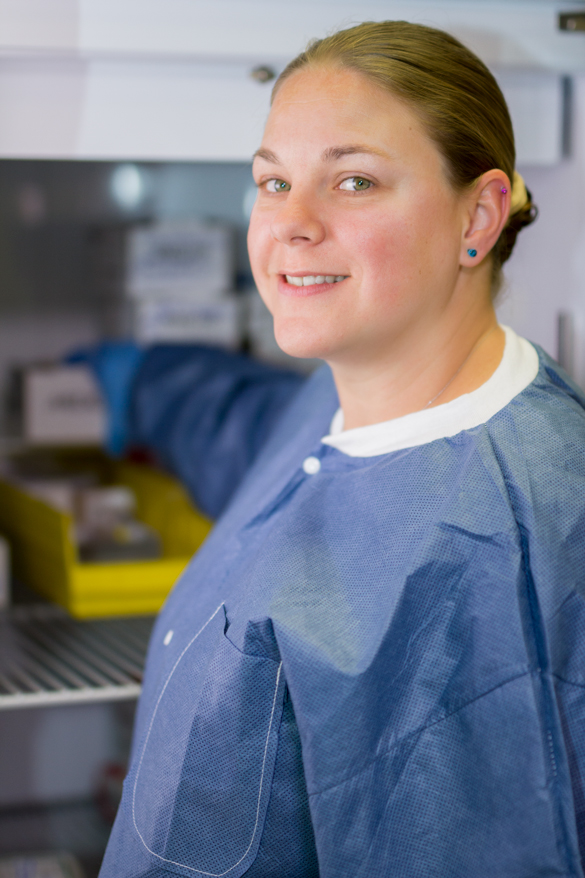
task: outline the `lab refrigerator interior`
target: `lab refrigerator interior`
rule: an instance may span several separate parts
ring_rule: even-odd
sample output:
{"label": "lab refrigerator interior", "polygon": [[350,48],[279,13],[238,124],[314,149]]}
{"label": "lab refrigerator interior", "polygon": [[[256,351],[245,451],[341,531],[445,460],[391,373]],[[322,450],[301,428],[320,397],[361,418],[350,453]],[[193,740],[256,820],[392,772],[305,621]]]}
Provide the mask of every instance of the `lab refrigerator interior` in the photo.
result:
{"label": "lab refrigerator interior", "polygon": [[[96,240],[173,222],[181,229],[198,222],[202,228],[224,228],[230,236],[229,294],[243,311],[254,292],[245,241],[253,184],[249,163],[142,163],[0,160],[0,469],[17,454],[34,451],[35,441],[23,433],[22,413],[16,398],[29,364],[59,363],[69,351],[87,347],[104,338],[121,338],[129,332],[123,291],[96,281]],[[67,852],[77,858],[88,878],[97,873],[117,804],[128,759],[135,705],[153,616],[142,616],[78,621],[42,599],[23,583],[11,582],[10,606],[0,611],[0,858],[26,853]],[[232,349],[250,349],[249,317],[238,326],[238,336],[224,342]],[[264,333],[269,326],[266,313],[261,315]]]}

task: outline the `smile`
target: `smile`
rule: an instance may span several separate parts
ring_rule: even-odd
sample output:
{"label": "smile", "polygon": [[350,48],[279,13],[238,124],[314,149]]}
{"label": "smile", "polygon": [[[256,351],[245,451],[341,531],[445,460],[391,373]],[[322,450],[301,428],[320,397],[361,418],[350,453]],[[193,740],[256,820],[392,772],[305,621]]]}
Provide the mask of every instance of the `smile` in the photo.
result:
{"label": "smile", "polygon": [[297,287],[305,286],[309,286],[317,284],[332,283],[338,283],[346,279],[346,276],[335,276],[331,275],[325,276],[315,276],[311,275],[294,277],[296,276],[285,275],[287,283]]}

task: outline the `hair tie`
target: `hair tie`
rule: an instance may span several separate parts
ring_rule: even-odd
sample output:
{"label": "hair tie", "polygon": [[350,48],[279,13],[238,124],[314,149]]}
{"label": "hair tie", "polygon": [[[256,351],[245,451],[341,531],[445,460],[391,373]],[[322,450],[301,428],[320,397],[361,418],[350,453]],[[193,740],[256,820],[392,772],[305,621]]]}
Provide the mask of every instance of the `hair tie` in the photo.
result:
{"label": "hair tie", "polygon": [[527,190],[522,176],[516,171],[514,171],[512,186],[510,212],[510,216],[511,216],[517,213],[525,207],[529,200]]}

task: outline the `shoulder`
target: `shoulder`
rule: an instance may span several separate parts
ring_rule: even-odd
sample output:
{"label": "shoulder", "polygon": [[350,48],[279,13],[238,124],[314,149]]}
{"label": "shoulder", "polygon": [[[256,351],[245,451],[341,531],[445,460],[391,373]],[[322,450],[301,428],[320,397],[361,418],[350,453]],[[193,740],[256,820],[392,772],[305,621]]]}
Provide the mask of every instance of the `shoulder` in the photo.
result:
{"label": "shoulder", "polygon": [[560,458],[565,459],[567,454],[585,455],[585,393],[550,356],[537,345],[532,345],[538,356],[538,367],[534,379],[503,408],[488,424],[491,439],[505,441],[510,448],[516,447],[522,450],[525,461],[547,458],[552,463]]}
{"label": "shoulder", "polygon": [[486,423],[482,434],[484,441],[479,443],[482,448],[484,460],[494,458],[508,486],[518,486],[518,496],[522,496],[534,506],[539,498],[547,499],[546,505],[550,510],[567,493],[573,494],[574,502],[585,508],[585,394],[554,360],[541,349],[534,345],[538,358],[538,370],[534,379],[503,408]]}
{"label": "shoulder", "polygon": [[585,558],[585,394],[545,352],[538,348],[539,372],[530,384],[485,425],[485,430],[477,445],[485,466],[509,504],[518,527],[526,563],[530,570],[546,617],[550,618],[582,579],[582,571]]}

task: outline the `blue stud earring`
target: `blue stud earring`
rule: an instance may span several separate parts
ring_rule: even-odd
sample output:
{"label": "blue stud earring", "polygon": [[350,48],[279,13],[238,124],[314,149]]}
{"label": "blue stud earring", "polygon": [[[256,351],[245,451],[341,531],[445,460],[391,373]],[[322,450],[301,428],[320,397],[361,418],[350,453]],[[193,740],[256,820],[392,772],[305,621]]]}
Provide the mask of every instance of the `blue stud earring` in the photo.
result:
{"label": "blue stud earring", "polygon": [[468,249],[467,252],[469,256],[473,258],[474,257],[477,255],[477,250],[475,249]]}

